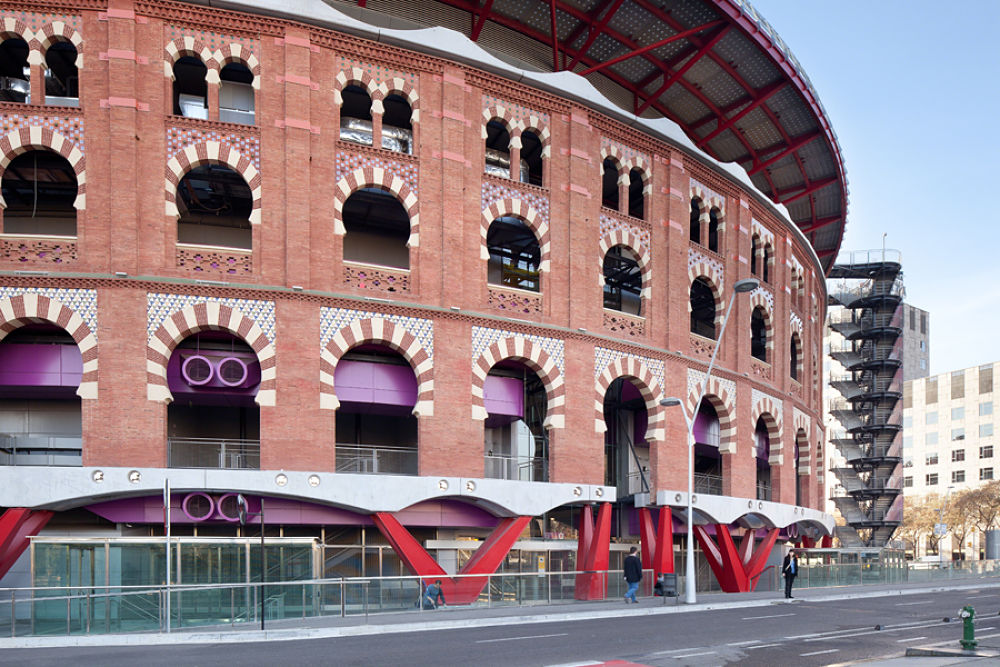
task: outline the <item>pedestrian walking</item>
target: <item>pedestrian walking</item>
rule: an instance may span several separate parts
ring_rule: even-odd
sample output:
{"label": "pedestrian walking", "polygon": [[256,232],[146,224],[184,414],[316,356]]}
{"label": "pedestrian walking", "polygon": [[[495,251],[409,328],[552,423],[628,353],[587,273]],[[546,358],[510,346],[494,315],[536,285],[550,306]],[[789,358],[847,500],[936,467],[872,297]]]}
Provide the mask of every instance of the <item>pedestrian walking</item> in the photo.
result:
{"label": "pedestrian walking", "polygon": [[628,588],[625,594],[625,602],[637,603],[636,595],[640,581],[642,580],[642,565],[640,559],[637,555],[637,548],[634,546],[629,549],[629,555],[625,558],[623,566],[624,572],[624,579],[628,584]]}
{"label": "pedestrian walking", "polygon": [[782,567],[782,573],[785,578],[785,599],[793,599],[791,592],[794,580],[797,575],[799,570],[797,556],[795,550],[790,550],[784,559]]}

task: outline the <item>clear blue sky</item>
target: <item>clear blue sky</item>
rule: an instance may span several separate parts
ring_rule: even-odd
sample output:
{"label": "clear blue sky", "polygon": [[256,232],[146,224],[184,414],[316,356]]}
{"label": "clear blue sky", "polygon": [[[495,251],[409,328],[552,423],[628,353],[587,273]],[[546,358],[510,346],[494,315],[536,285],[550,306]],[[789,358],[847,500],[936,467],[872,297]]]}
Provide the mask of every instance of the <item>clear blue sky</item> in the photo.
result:
{"label": "clear blue sky", "polygon": [[841,144],[850,184],[849,215],[843,250],[882,248],[882,234],[887,232],[886,247],[901,250],[908,302],[931,312],[930,371],[935,374],[1000,360],[1000,182],[997,169],[1000,150],[1000,0],[839,0],[833,3],[802,0],[751,0],[799,60],[825,107]]}

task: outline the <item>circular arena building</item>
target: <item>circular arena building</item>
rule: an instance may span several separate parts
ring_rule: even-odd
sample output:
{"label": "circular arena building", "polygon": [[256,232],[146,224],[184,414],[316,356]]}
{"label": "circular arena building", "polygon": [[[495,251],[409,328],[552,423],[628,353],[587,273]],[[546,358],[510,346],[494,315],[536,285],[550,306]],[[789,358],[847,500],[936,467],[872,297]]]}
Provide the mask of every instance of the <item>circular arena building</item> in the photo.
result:
{"label": "circular arena building", "polygon": [[[826,275],[840,247],[847,206],[846,176],[836,138],[811,83],[781,39],[745,0],[277,1],[68,0],[8,3],[0,12],[0,216],[0,574],[4,586],[108,586],[247,582],[389,576],[442,577],[450,604],[515,594],[478,575],[586,572],[561,582],[561,595],[583,599],[614,595],[624,550],[641,542],[644,566],[656,572],[683,572],[689,499],[700,589],[748,591],[785,543],[813,546],[834,529],[824,506],[821,364]],[[412,605],[419,583],[405,578],[380,589],[379,608]]]}

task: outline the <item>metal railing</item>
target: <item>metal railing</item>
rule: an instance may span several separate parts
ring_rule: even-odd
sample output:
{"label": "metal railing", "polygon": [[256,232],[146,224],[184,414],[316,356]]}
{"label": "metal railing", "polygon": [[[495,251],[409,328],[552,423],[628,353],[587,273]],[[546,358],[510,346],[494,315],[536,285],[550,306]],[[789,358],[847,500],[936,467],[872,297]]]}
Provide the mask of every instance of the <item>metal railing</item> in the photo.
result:
{"label": "metal railing", "polygon": [[770,501],[772,492],[771,484],[768,482],[757,482],[756,487],[756,500]]}
{"label": "metal railing", "polygon": [[336,444],[336,472],[375,474],[418,475],[418,455],[416,447],[381,447],[362,445]]}
{"label": "metal railing", "polygon": [[82,466],[82,436],[51,435],[45,434],[0,434],[0,465],[23,466]]}
{"label": "metal railing", "polygon": [[694,488],[694,492],[710,495],[723,495],[723,476],[717,475],[702,473],[693,473]]}
{"label": "metal railing", "polygon": [[485,478],[493,479],[529,481],[548,481],[548,466],[546,458],[536,457],[517,457],[485,455]]}
{"label": "metal railing", "polygon": [[260,469],[260,440],[196,438],[168,438],[168,467],[181,468],[253,469]]}

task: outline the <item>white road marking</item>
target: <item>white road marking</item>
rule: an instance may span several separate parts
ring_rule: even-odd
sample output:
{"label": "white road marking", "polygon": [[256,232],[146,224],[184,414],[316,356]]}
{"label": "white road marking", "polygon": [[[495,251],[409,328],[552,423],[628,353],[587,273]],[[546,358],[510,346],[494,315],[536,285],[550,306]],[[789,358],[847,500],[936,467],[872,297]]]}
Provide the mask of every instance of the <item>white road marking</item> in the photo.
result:
{"label": "white road marking", "polygon": [[773,643],[771,644],[767,644],[750,646],[746,649],[748,650],[764,648],[779,646],[782,644],[777,643]]}
{"label": "white road marking", "polygon": [[785,640],[789,640],[802,639],[816,637],[821,636],[821,634],[832,634],[830,633],[811,633],[809,634],[800,635],[794,636],[788,636],[784,637]]}
{"label": "white road marking", "polygon": [[991,597],[995,597],[995,594],[989,594],[985,595],[981,595],[969,596],[965,599],[974,599]]}
{"label": "white road marking", "polygon": [[827,650],[800,654],[800,657],[806,657],[811,656],[831,653],[835,652],[839,652],[839,649],[829,649]]}
{"label": "white road marking", "polygon": [[982,627],[976,626],[977,631],[984,631],[997,629],[994,627]]}
{"label": "white road marking", "polygon": [[761,640],[751,640],[747,641],[728,643],[727,646],[739,647],[740,646],[745,646],[759,643]]}
{"label": "white road marking", "polygon": [[708,655],[712,655],[716,653],[715,651],[710,651],[706,652],[692,653],[670,656],[675,659],[679,659],[700,656]]}
{"label": "white road marking", "polygon": [[920,602],[898,603],[894,606],[907,606],[920,605],[924,605],[928,603],[922,601]]}
{"label": "white road marking", "polygon": [[560,633],[554,634],[528,636],[512,637],[492,639],[476,640],[476,643],[487,643],[520,640],[542,638],[549,638],[554,637],[567,636],[569,633]]}
{"label": "white road marking", "polygon": [[915,637],[907,638],[896,640],[897,643],[901,643],[922,640],[927,639],[927,637],[925,636],[921,636],[919,637]]}
{"label": "white road marking", "polygon": [[740,620],[752,620],[761,619],[776,618],[792,616],[797,615],[794,613],[789,613],[785,614],[767,615],[762,616],[748,617],[744,617]]}

